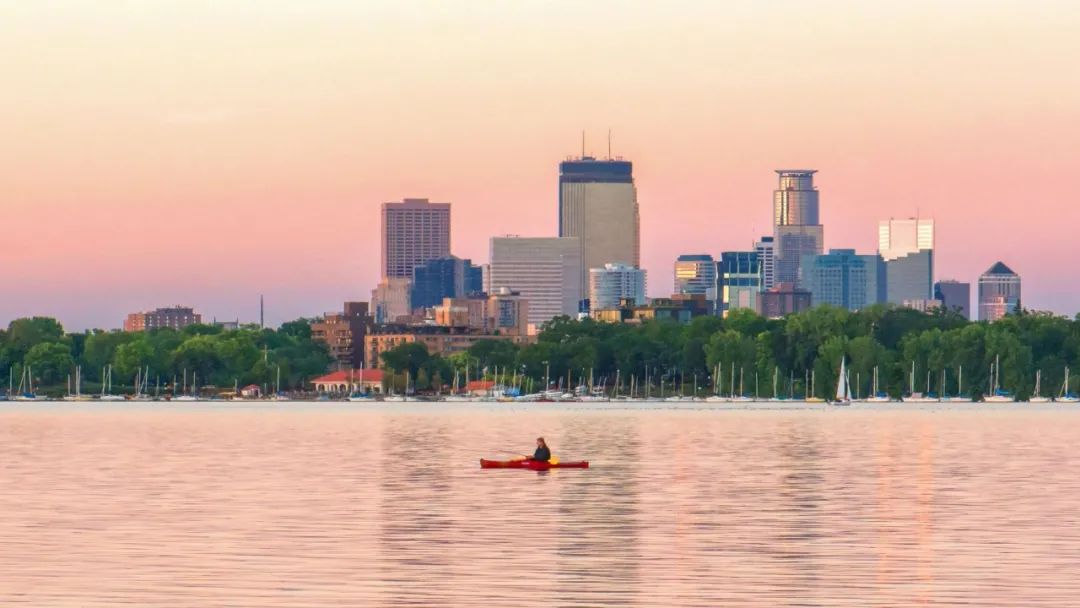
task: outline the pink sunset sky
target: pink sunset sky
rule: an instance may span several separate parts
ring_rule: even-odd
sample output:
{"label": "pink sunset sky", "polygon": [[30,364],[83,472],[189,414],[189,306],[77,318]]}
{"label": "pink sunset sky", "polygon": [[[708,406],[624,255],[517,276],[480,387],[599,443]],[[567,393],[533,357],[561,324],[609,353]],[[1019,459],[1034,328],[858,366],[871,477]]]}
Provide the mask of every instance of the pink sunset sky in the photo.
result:
{"label": "pink sunset sky", "polygon": [[338,309],[344,300],[367,300],[379,274],[379,204],[414,196],[453,203],[453,253],[484,263],[493,234],[555,235],[557,218],[557,163],[580,150],[581,130],[589,133],[588,152],[606,154],[606,131],[613,129],[615,154],[633,161],[641,206],[643,259],[652,296],[669,294],[676,255],[748,248],[755,237],[768,233],[776,167],[817,168],[827,246],[874,251],[878,219],[919,215],[937,220],[937,277],[972,281],[999,258],[1023,276],[1025,306],[1071,315],[1080,310],[1080,200],[1076,186],[1080,168],[1080,8],[1073,2],[451,2],[150,1],[18,2],[0,7],[0,54],[5,58],[0,113],[0,324],[25,315],[55,315],[70,329],[121,326],[125,313],[173,304],[193,304],[206,318],[258,320],[258,294],[265,294],[269,324]]}

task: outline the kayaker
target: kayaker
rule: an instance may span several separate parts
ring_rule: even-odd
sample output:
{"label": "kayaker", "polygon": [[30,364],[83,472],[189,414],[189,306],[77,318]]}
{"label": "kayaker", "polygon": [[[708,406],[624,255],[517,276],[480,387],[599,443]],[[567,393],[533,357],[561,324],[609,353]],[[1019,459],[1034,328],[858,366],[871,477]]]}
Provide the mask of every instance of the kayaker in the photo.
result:
{"label": "kayaker", "polygon": [[538,437],[536,441],[537,447],[532,458],[535,461],[547,462],[551,460],[551,452],[543,437]]}

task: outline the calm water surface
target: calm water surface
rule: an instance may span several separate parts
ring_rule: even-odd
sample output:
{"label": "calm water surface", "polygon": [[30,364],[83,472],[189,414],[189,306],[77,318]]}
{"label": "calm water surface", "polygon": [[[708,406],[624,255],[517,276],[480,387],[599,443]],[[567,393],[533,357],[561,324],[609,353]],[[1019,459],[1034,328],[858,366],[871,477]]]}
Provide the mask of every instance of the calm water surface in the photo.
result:
{"label": "calm water surface", "polygon": [[[1073,406],[810,408],[798,411],[548,405],[98,405],[0,405],[0,606],[94,607],[101,606],[452,606],[1077,606],[1080,602],[1080,409]],[[562,458],[589,458],[592,469],[546,472],[478,469],[479,457],[508,457],[499,450],[528,450],[541,433]]]}

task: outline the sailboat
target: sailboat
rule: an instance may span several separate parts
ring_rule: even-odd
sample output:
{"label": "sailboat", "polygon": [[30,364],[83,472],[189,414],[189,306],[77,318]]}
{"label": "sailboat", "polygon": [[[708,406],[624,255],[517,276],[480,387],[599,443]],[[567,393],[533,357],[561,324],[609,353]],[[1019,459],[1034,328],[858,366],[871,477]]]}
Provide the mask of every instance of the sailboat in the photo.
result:
{"label": "sailboat", "polygon": [[996,356],[995,361],[991,366],[991,370],[990,377],[991,381],[990,390],[988,394],[984,396],[984,401],[988,403],[1010,403],[1015,401],[1014,397],[1000,387],[1000,356]]}
{"label": "sailboat", "polygon": [[[183,371],[183,386],[181,394],[173,397],[173,401],[192,402],[197,401],[197,397],[188,392],[187,375],[186,367]],[[195,376],[193,371],[192,388],[194,390]]]}
{"label": "sailboat", "polygon": [[719,402],[730,402],[731,398],[722,395],[723,388],[722,383],[723,378],[722,373],[723,365],[722,363],[718,363],[715,369],[713,378],[714,382],[714,393],[706,397],[705,401],[714,403]]}
{"label": "sailboat", "polygon": [[867,397],[866,402],[871,403],[884,403],[891,402],[891,399],[888,394],[880,391],[879,388],[879,367],[875,365],[873,372],[872,389],[872,393]]}
{"label": "sailboat", "polygon": [[[956,396],[947,396],[942,398],[942,402],[959,403],[971,403],[972,399],[970,395],[966,395],[963,390],[963,370],[962,365],[958,367],[958,391]],[[943,393],[944,391],[945,381],[944,371],[943,374]]]}
{"label": "sailboat", "polygon": [[384,397],[383,401],[390,402],[403,402],[407,400],[407,395],[409,390],[410,378],[410,373],[406,370],[405,386],[404,395],[397,395],[392,393]]}
{"label": "sailboat", "polygon": [[[756,401],[756,399],[746,394],[744,388],[744,372],[745,368],[740,367],[739,380],[739,394],[732,396],[732,401],[743,403]],[[734,384],[734,374],[731,378]]]}
{"label": "sailboat", "polygon": [[909,380],[909,395],[902,398],[902,401],[908,403],[935,403],[941,400],[930,393],[929,389],[930,377],[930,373],[928,369],[927,374],[927,387],[926,392],[915,392],[915,363],[913,360]]}
{"label": "sailboat", "polygon": [[851,401],[851,392],[846,364],[846,357],[842,357],[840,369],[837,384],[837,390],[832,405],[845,406],[850,405]]}
{"label": "sailboat", "polygon": [[1068,366],[1065,369],[1065,379],[1059,397],[1055,400],[1060,403],[1076,403],[1080,402],[1080,396],[1069,392],[1069,378],[1070,372]]}
{"label": "sailboat", "polygon": [[25,366],[22,371],[19,388],[14,398],[17,401],[37,401],[46,399],[42,396],[39,396],[34,392],[32,372],[30,366]]}
{"label": "sailboat", "polygon": [[1051,401],[1050,397],[1041,396],[1041,369],[1037,370],[1034,390],[1032,395],[1029,399],[1029,403],[1047,403]]}
{"label": "sailboat", "polygon": [[778,367],[774,367],[774,374],[772,388],[772,397],[768,400],[771,402],[777,402],[784,401],[786,400],[778,396],[778,374],[779,370]]}
{"label": "sailboat", "polygon": [[815,370],[811,370],[810,377],[810,392],[805,401],[808,403],[821,403],[825,402],[825,400],[816,396],[816,391],[815,386],[816,382],[815,375],[816,374]]}
{"label": "sailboat", "polygon": [[112,367],[111,364],[103,368],[102,392],[99,398],[100,401],[124,401],[125,397],[122,395],[118,395],[112,394]]}
{"label": "sailboat", "polygon": [[347,401],[354,402],[369,402],[375,400],[366,390],[363,379],[364,369],[362,363],[359,370],[359,376],[358,385],[354,386]]}
{"label": "sailboat", "polygon": [[92,395],[85,395],[81,393],[82,376],[81,375],[81,366],[76,366],[75,373],[75,378],[74,389],[69,391],[69,392],[64,398],[65,401],[88,401],[92,399]]}

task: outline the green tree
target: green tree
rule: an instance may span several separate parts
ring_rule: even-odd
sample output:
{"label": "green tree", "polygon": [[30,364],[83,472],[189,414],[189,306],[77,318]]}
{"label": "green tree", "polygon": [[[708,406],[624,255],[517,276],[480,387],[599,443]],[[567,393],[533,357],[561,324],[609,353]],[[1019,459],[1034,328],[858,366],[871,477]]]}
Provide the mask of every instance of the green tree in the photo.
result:
{"label": "green tree", "polygon": [[53,385],[63,383],[72,371],[74,363],[69,346],[58,342],[42,342],[31,347],[25,358],[26,365],[30,367],[36,382],[45,385]]}

